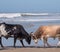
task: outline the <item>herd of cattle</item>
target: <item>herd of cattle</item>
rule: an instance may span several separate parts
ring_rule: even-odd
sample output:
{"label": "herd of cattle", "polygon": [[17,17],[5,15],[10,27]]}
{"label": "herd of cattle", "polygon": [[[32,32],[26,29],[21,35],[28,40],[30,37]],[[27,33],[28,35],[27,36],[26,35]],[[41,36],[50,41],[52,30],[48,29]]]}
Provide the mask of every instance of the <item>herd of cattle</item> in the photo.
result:
{"label": "herd of cattle", "polygon": [[[8,24],[4,22],[2,23],[0,23],[0,43],[1,47],[3,47],[2,42],[2,37],[5,37],[7,40],[9,37],[13,37],[14,39],[14,46],[15,48],[16,40],[19,39],[23,47],[24,47],[23,40],[24,38],[29,45],[31,43],[31,39],[33,39],[36,44],[38,43],[38,39],[39,39],[43,40],[44,44],[44,48],[45,47],[47,43],[47,46],[50,46],[47,41],[47,39],[51,37],[52,38],[54,39],[57,38],[60,40],[60,25],[51,25],[41,26],[33,33],[32,31],[30,34],[27,32],[26,31],[22,25],[18,24]],[[57,43],[59,46],[60,42]]]}

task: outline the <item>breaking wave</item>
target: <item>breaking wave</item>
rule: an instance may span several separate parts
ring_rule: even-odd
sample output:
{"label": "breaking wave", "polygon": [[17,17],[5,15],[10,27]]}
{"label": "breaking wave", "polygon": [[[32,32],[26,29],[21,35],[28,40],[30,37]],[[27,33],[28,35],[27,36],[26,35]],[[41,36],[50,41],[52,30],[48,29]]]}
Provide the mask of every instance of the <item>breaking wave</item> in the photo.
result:
{"label": "breaking wave", "polygon": [[22,13],[21,16],[37,16],[46,15],[50,15],[47,13]]}
{"label": "breaking wave", "polygon": [[15,17],[27,16],[44,16],[55,15],[60,15],[60,13],[0,13],[0,17],[12,18]]}
{"label": "breaking wave", "polygon": [[10,18],[17,17],[21,16],[21,14],[19,13],[0,13],[0,17]]}
{"label": "breaking wave", "polygon": [[17,21],[28,21],[33,22],[44,21],[53,21],[60,20],[60,19],[22,19],[20,20],[14,20]]}
{"label": "breaking wave", "polygon": [[53,21],[58,21],[56,20],[60,21],[60,19],[4,19],[0,20],[1,21],[8,21],[19,22],[41,22],[39,21],[43,22],[46,21],[44,22],[48,21],[46,22]]}

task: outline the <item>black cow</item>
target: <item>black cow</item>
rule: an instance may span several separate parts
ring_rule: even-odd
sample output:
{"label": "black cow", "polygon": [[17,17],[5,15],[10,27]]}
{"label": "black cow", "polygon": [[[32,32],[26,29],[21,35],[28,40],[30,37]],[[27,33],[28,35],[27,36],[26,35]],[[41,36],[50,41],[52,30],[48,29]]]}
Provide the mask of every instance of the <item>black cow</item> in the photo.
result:
{"label": "black cow", "polygon": [[[14,39],[14,48],[15,46],[16,41],[18,38],[24,47],[23,40],[24,38],[26,40],[29,45],[31,41],[31,36],[27,33],[22,25],[16,24],[12,24],[0,23],[0,32],[1,30],[0,42],[1,46],[3,47],[2,43],[1,42],[1,36],[3,36],[7,39],[13,35]],[[2,33],[2,31],[3,31],[3,32]]]}

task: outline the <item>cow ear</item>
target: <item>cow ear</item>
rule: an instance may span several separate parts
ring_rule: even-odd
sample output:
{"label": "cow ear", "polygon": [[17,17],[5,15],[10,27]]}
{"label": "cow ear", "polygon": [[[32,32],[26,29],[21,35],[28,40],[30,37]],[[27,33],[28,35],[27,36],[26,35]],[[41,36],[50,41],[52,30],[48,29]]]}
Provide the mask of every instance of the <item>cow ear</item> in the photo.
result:
{"label": "cow ear", "polygon": [[34,36],[34,33],[32,31],[31,35]]}
{"label": "cow ear", "polygon": [[30,33],[31,37],[34,37],[34,33],[32,32]]}

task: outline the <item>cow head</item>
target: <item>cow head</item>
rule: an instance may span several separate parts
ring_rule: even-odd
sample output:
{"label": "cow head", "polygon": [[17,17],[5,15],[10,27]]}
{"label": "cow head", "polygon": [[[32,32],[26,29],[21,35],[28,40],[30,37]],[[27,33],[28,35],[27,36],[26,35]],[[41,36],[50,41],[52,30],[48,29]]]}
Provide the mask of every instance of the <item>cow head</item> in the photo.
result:
{"label": "cow head", "polygon": [[38,41],[38,40],[32,31],[30,34],[31,37],[34,41],[36,44]]}
{"label": "cow head", "polygon": [[25,39],[29,45],[31,42],[31,36],[29,34]]}

